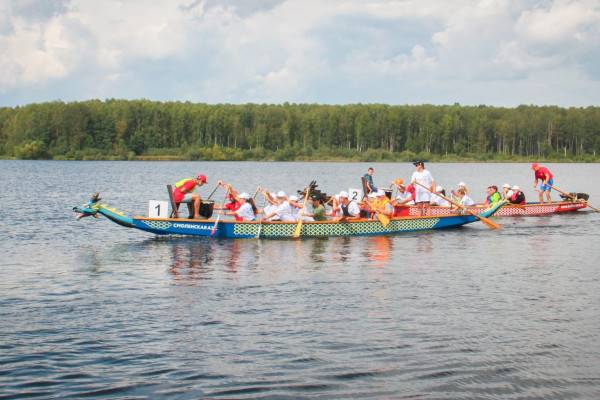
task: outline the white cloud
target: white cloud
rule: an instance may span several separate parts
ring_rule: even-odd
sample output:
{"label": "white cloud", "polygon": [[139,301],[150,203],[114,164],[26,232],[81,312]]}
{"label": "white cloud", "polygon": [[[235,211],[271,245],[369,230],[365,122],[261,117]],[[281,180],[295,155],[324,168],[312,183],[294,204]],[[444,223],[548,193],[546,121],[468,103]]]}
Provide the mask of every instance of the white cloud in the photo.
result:
{"label": "white cloud", "polygon": [[[600,0],[567,1],[467,0],[448,1],[390,0],[276,0],[262,1],[240,0],[184,0],[161,2],[107,0],[100,2],[55,0],[42,9],[21,2],[18,10],[10,0],[0,0],[0,91],[6,104],[62,98],[66,100],[89,97],[155,98],[159,100],[185,100],[215,102],[342,102],[437,103],[452,102],[512,105],[537,101],[541,87],[550,87],[546,102],[562,104],[567,99],[577,105],[600,100],[600,94],[581,93],[581,87],[600,93],[597,75],[600,68]],[[507,94],[503,99],[485,91],[486,83],[499,82]],[[68,81],[73,89],[69,92],[63,90],[63,83]]]}

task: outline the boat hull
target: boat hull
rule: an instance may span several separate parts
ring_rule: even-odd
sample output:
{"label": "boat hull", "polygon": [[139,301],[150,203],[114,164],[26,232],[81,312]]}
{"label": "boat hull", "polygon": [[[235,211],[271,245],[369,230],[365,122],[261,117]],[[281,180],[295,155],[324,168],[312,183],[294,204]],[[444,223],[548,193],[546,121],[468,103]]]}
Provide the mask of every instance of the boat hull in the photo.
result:
{"label": "boat hull", "polygon": [[[155,234],[209,236],[224,238],[258,238],[279,239],[292,238],[297,225],[295,222],[249,222],[219,221],[215,227],[215,221],[174,220],[139,218],[133,218],[133,227]],[[321,237],[389,235],[426,230],[453,228],[477,221],[475,216],[468,215],[461,216],[401,218],[393,219],[385,228],[378,220],[361,220],[349,222],[336,222],[332,221],[318,222],[303,222],[301,230],[300,238]]]}
{"label": "boat hull", "polygon": [[[587,203],[577,202],[557,202],[553,203],[529,203],[525,205],[505,205],[494,214],[497,217],[532,216],[539,216],[572,212],[587,207]],[[456,210],[446,207],[430,206],[430,214],[433,216],[448,216],[457,214]],[[420,215],[418,206],[410,206],[408,207],[398,207],[396,210],[396,216],[416,216]],[[483,207],[466,207],[471,211],[479,215],[486,209]]]}

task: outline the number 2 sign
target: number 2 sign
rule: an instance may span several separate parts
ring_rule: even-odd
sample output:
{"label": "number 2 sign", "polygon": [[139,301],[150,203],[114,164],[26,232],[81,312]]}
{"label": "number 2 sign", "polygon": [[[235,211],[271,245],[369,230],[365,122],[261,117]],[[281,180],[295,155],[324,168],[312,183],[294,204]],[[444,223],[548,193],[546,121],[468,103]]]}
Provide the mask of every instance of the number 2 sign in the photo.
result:
{"label": "number 2 sign", "polygon": [[363,194],[362,190],[358,189],[349,188],[348,192],[351,201],[358,201],[358,202],[362,201],[363,195]]}

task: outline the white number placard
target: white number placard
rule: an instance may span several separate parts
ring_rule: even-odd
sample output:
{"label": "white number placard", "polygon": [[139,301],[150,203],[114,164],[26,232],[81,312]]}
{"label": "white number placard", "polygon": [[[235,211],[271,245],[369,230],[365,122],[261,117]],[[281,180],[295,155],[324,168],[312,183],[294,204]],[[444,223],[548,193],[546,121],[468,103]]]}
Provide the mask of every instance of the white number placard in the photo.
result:
{"label": "white number placard", "polygon": [[348,188],[349,198],[352,202],[352,200],[359,201],[359,202],[362,201],[363,195],[363,194],[362,190],[358,189]]}
{"label": "white number placard", "polygon": [[162,201],[150,200],[148,208],[148,218],[168,218],[168,201]]}

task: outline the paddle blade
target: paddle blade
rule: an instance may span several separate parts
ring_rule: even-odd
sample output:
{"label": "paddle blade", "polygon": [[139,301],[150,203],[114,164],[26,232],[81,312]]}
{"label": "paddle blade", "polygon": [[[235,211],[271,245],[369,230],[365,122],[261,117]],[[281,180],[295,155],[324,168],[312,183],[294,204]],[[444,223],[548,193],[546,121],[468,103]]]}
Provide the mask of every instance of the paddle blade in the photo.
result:
{"label": "paddle blade", "polygon": [[489,219],[484,217],[478,217],[480,216],[476,217],[487,226],[491,229],[498,229],[502,227],[500,225],[495,223]]}
{"label": "paddle blade", "polygon": [[295,238],[299,238],[301,233],[302,223],[303,222],[301,218],[298,222],[298,223],[293,234],[294,239]]}
{"label": "paddle blade", "polygon": [[213,237],[216,232],[218,224],[220,217],[220,215],[218,215],[214,225],[213,226],[210,233],[211,237],[212,235]]}
{"label": "paddle blade", "polygon": [[383,214],[379,213],[377,213],[377,217],[378,219],[384,227],[386,227],[388,226],[390,222],[390,218]]}

